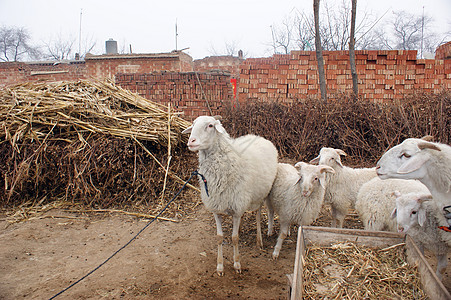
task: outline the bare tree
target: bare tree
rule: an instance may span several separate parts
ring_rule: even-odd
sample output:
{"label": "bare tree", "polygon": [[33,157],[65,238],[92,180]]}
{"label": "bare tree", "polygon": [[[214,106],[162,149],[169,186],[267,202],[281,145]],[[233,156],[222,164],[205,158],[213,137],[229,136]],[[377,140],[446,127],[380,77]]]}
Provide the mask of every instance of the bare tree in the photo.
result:
{"label": "bare tree", "polygon": [[[62,60],[73,59],[75,56],[76,46],[76,38],[71,35],[66,36],[60,32],[59,34],[45,42],[43,42],[45,50],[45,58],[52,60]],[[79,53],[79,57],[82,58],[88,53],[92,51],[96,45],[96,43],[92,37],[85,37],[85,39],[80,43],[81,47],[81,53]]]}
{"label": "bare tree", "polygon": [[[209,50],[208,50],[211,55],[216,56],[224,56],[222,55],[231,56],[237,56],[240,49],[239,44],[237,41],[226,41],[222,50],[220,50],[216,49],[211,43]],[[243,57],[247,56],[246,52]]]}
{"label": "bare tree", "polygon": [[315,30],[315,42],[316,54],[318,65],[318,73],[320,86],[321,98],[323,102],[327,102],[327,95],[325,75],[323,55],[322,54],[322,49],[320,32],[319,27],[320,29],[319,20],[319,10],[320,0],[314,0],[313,3],[314,16]]}
{"label": "bare tree", "polygon": [[356,69],[355,50],[355,32],[356,12],[357,0],[352,0],[351,22],[350,37],[349,47],[350,63],[351,73],[352,77],[353,89],[354,96],[357,97],[358,95],[358,78]]}
{"label": "bare tree", "polygon": [[27,29],[23,28],[2,26],[0,29],[0,61],[17,61],[31,59],[35,59],[39,57],[40,53],[38,48],[30,45],[30,36]]}
{"label": "bare tree", "polygon": [[74,47],[75,42],[75,38],[69,36],[64,38],[62,33],[59,33],[55,38],[51,38],[49,41],[43,42],[46,49],[46,53],[45,54],[48,59],[59,60],[64,60],[69,59]]}
{"label": "bare tree", "polygon": [[[293,32],[295,27],[293,19],[288,16],[282,21],[281,27],[275,25],[271,26],[271,28],[273,39],[273,47],[275,53],[279,53],[288,54],[292,50],[293,42]],[[279,51],[280,48],[283,51]]]}

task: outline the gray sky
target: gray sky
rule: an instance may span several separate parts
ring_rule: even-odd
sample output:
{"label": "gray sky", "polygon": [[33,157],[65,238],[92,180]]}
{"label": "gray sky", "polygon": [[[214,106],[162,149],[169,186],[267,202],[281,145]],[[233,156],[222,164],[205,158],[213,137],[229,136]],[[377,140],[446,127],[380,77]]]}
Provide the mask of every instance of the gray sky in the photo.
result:
{"label": "gray sky", "polygon": [[[77,40],[75,47],[78,51],[78,41],[80,22],[80,13],[82,9],[82,39],[91,38],[97,43],[95,53],[100,54],[105,52],[105,41],[112,38],[118,42],[119,47],[132,44],[133,53],[149,53],[168,52],[175,49],[175,24],[177,19],[178,29],[178,49],[190,47],[186,52],[197,59],[212,55],[212,48],[221,54],[225,52],[225,43],[235,43],[237,47],[244,50],[248,57],[266,57],[272,54],[269,45],[271,41],[271,25],[281,24],[284,19],[294,8],[308,15],[312,14],[313,0],[272,0],[230,0],[226,1],[212,0],[167,0],[150,1],[86,0],[71,1],[57,0],[0,0],[0,25],[27,27],[35,43],[42,43],[60,35],[71,37]],[[393,10],[403,10],[420,15],[424,8],[425,14],[434,17],[437,32],[443,33],[451,29],[451,0],[358,0],[358,12],[371,12],[375,15],[381,16],[384,12],[389,11],[381,22],[385,21],[391,15]],[[343,0],[322,0],[320,5],[332,5]]]}

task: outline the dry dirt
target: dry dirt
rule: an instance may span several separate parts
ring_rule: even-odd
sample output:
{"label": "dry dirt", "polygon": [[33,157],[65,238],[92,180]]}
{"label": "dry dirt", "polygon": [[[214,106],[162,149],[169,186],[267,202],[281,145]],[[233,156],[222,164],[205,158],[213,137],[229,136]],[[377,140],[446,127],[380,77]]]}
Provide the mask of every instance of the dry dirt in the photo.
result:
{"label": "dry dirt", "polygon": [[[211,214],[201,206],[197,211],[180,222],[157,221],[150,225],[139,237],[91,275],[62,294],[57,299],[250,299],[284,299],[287,295],[287,283],[286,274],[292,273],[296,245],[294,234],[285,241],[278,261],[271,260],[272,249],[277,237],[264,238],[265,248],[260,251],[255,245],[255,215],[247,215],[242,222],[240,246],[242,257],[243,274],[235,274],[232,261],[232,247],[228,238],[224,247],[225,265],[225,276],[219,277],[216,273],[215,223]],[[0,217],[0,299],[48,299],[91,271],[128,241],[145,226],[147,221],[123,214],[89,214],[72,213],[61,210],[52,210],[46,213],[48,217],[9,225],[5,220],[5,214]],[[357,228],[361,225],[355,219],[347,218],[345,227]],[[448,267],[445,279],[449,288],[451,267]],[[230,222],[226,223],[225,235],[231,234]],[[323,213],[321,222],[328,218]]]}

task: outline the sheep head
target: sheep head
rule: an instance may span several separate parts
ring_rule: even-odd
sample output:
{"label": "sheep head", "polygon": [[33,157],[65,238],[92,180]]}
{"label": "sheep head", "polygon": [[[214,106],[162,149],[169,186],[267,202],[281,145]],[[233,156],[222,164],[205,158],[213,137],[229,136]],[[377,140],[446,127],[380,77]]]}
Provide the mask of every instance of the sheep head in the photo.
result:
{"label": "sheep head", "polygon": [[224,136],[228,137],[227,133],[221,124],[219,116],[200,116],[194,120],[192,125],[186,129],[181,133],[190,133],[190,135],[187,146],[192,151],[205,150],[210,148],[216,141],[220,136]]}
{"label": "sheep head", "polygon": [[393,193],[396,197],[396,206],[392,213],[392,218],[396,218],[398,230],[398,232],[406,233],[409,229],[415,226],[423,226],[426,219],[426,208],[423,204],[424,202],[432,200],[432,196],[430,194],[418,193],[414,193],[400,194],[397,190]]}
{"label": "sheep head", "polygon": [[420,180],[427,175],[427,171],[426,166],[431,157],[430,151],[440,151],[440,148],[433,143],[420,139],[415,139],[411,138],[406,140],[390,149],[385,153],[383,155],[378,162],[376,168],[376,172],[381,179],[393,178],[408,179],[418,179]]}
{"label": "sheep head", "polygon": [[309,164],[304,162],[299,162],[294,165],[298,171],[299,175],[299,180],[295,183],[297,184],[299,183],[301,188],[301,192],[304,197],[309,197],[315,189],[319,184],[324,190],[325,186],[325,173],[335,173],[334,169],[328,166],[322,165],[317,165],[319,166]]}
{"label": "sheep head", "polygon": [[310,161],[310,163],[315,164],[327,165],[335,169],[338,167],[341,168],[343,167],[341,160],[341,156],[346,156],[348,155],[344,151],[340,149],[336,149],[327,147],[323,147],[320,151],[319,156],[318,156]]}

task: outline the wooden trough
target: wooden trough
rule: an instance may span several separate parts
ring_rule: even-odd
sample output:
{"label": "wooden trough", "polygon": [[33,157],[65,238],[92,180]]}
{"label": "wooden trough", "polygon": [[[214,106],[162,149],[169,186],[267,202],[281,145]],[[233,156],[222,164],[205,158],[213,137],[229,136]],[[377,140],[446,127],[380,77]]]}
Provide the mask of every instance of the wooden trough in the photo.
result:
{"label": "wooden trough", "polygon": [[293,274],[287,275],[289,281],[288,298],[292,300],[303,299],[304,286],[303,285],[303,273],[306,251],[310,245],[329,246],[336,243],[348,242],[352,242],[358,245],[376,248],[382,248],[405,243],[407,260],[410,265],[417,265],[419,271],[422,288],[425,294],[431,299],[451,299],[451,295],[439,279],[410,236],[403,234],[388,232],[380,232],[351,229],[342,229],[321,227],[305,226],[300,226],[298,232],[294,270]]}

